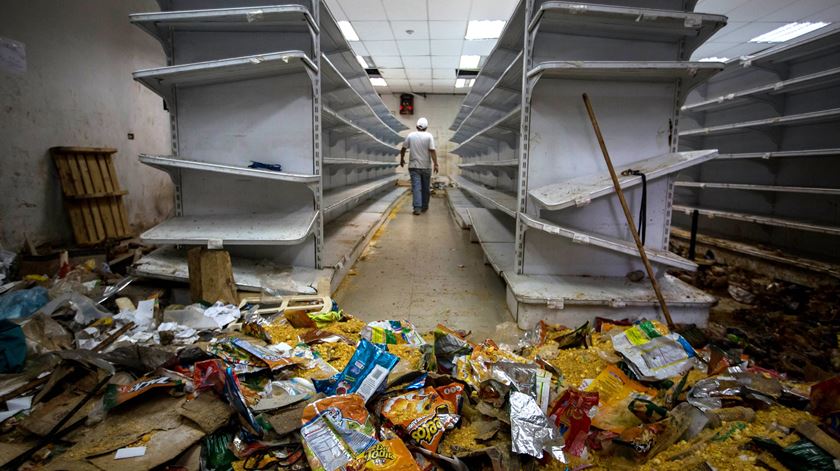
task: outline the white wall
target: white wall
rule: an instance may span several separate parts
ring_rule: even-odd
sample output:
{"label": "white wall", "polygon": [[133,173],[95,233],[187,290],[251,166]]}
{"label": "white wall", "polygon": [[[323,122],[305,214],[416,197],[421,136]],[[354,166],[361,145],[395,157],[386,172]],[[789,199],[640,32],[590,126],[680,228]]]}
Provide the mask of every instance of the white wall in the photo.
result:
{"label": "white wall", "polygon": [[[129,13],[158,10],[153,0],[75,0],[71,2],[28,0],[4,3],[0,17],[0,38],[22,42],[25,46],[26,70],[22,74],[10,69],[0,55],[0,229],[0,241],[8,249],[19,249],[26,235],[33,241],[72,242],[72,233],[63,207],[57,174],[48,152],[51,146],[116,147],[115,164],[122,186],[129,193],[125,200],[130,222],[136,230],[148,227],[166,218],[173,209],[173,187],[167,175],[137,162],[137,153],[170,154],[169,114],[163,110],[161,99],[131,79],[131,73],[137,69],[165,65],[165,58],[159,43],[128,22]],[[127,133],[134,133],[135,140],[127,140]]]}
{"label": "white wall", "polygon": [[[440,167],[440,175],[456,176],[458,171],[459,156],[448,153],[458,145],[449,141],[453,133],[449,128],[453,122],[465,95],[442,95],[428,94],[425,98],[420,95],[414,95],[414,115],[399,115],[400,94],[382,95],[383,101],[390,111],[402,121],[411,131],[415,130],[416,121],[421,117],[426,117],[429,121],[429,131],[434,135]],[[408,131],[404,131],[402,135],[407,135]],[[402,168],[402,172],[408,171]]]}

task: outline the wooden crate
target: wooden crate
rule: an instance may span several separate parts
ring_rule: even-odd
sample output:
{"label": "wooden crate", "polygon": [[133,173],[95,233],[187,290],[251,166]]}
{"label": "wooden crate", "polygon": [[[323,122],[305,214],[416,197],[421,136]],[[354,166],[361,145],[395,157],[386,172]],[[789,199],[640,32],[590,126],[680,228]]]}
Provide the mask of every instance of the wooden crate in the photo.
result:
{"label": "wooden crate", "polygon": [[100,244],[108,240],[116,240],[131,237],[126,211],[122,197],[128,193],[120,188],[112,156],[117,150],[112,148],[69,147],[52,147],[50,152],[58,170],[65,203],[71,222],[76,243],[85,246]]}

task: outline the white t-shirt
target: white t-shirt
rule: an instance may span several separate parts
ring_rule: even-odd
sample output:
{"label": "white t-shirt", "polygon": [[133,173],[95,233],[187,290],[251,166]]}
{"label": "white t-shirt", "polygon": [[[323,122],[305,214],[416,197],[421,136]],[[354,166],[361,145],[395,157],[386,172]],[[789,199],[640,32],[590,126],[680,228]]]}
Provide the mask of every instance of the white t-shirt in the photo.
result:
{"label": "white t-shirt", "polygon": [[429,150],[435,150],[435,142],[432,134],[426,131],[413,131],[406,138],[403,147],[409,150],[409,169],[431,169],[432,165]]}

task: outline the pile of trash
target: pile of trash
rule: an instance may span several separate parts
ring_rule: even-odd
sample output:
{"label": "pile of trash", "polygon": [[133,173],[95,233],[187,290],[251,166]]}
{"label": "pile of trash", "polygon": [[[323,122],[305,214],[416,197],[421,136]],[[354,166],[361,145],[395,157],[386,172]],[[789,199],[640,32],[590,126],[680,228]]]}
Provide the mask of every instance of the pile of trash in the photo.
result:
{"label": "pile of trash", "polygon": [[4,285],[0,294],[0,464],[5,469],[132,469],[242,470],[246,469],[384,471],[555,469],[723,470],[727,469],[834,470],[840,462],[840,376],[814,383],[796,382],[776,371],[763,368],[741,350],[713,343],[701,345],[653,320],[600,320],[571,328],[543,323],[504,344],[439,325],[433,332],[420,333],[408,320],[362,321],[345,313],[327,296],[242,296],[240,304],[168,304],[161,292],[126,289],[135,279],[109,273],[106,267],[83,264],[64,268],[57,278],[33,277]]}

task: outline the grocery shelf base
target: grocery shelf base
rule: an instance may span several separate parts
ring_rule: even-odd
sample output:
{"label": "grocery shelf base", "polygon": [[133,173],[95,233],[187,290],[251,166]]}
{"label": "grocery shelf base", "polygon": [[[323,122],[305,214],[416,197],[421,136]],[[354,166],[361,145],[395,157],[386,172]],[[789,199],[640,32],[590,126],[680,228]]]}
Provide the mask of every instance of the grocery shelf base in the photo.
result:
{"label": "grocery shelf base", "polygon": [[515,252],[514,248],[515,232],[515,222],[498,210],[490,210],[482,208],[469,208],[467,212],[471,222],[471,235],[480,244],[485,255],[485,262],[492,267],[495,272],[500,275],[504,272],[512,271],[514,266]]}
{"label": "grocery shelf base", "polygon": [[[316,294],[319,286],[327,287],[332,275],[333,269],[317,269],[295,266],[283,266],[265,260],[259,261],[231,256],[234,278],[238,288],[245,291],[257,291],[270,290],[276,294]],[[173,246],[167,246],[158,249],[140,259],[131,269],[131,274],[151,278],[182,282],[188,282],[187,249],[179,249]]]}
{"label": "grocery shelf base", "polygon": [[[643,318],[663,320],[655,294],[647,280],[635,283],[623,278],[601,277],[533,275],[517,275],[511,272],[504,272],[503,277],[507,284],[507,305],[521,329],[531,329],[541,320],[551,324],[562,324],[572,328],[586,321],[594,322],[596,316],[610,319]],[[708,323],[709,309],[715,302],[715,298],[696,288],[670,275],[666,275],[658,280],[663,294],[674,322],[680,324],[688,323],[704,326]]]}
{"label": "grocery shelf base", "polygon": [[470,229],[471,222],[467,211],[471,208],[481,208],[480,203],[475,202],[464,192],[457,188],[451,187],[446,189],[448,207],[456,225],[462,229]]}
{"label": "grocery shelf base", "polygon": [[335,292],[339,286],[366,248],[373,237],[386,220],[403,195],[408,191],[408,187],[396,187],[379,197],[373,202],[362,205],[344,214],[325,226],[325,243],[324,265],[333,269],[331,283],[331,292]]}

